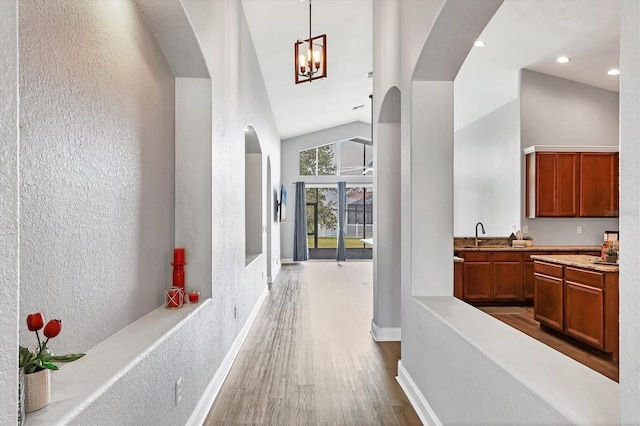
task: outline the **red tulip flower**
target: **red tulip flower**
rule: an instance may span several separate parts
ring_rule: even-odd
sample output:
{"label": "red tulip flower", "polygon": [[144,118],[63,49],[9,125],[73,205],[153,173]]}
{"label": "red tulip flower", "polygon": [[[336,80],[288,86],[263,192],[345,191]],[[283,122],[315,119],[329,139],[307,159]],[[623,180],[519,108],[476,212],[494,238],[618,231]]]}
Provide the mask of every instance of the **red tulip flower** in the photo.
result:
{"label": "red tulip flower", "polygon": [[29,330],[32,331],[36,331],[41,329],[44,325],[44,316],[40,313],[35,313],[27,316],[27,325]]}
{"label": "red tulip flower", "polygon": [[[44,316],[40,313],[35,313],[27,316],[27,325],[29,330],[35,332],[38,343],[36,350],[31,350],[27,347],[19,346],[19,367],[23,368],[25,374],[31,374],[45,369],[54,370],[59,370],[55,363],[66,363],[74,361],[85,355],[82,353],[63,355],[56,355],[52,354],[47,346],[50,339],[56,337],[60,333],[62,326],[62,321],[58,319],[52,319],[44,326]],[[46,339],[43,343],[40,338],[38,331],[44,327],[43,333]]]}
{"label": "red tulip flower", "polygon": [[43,333],[48,339],[56,337],[60,332],[62,327],[62,321],[57,319],[53,319],[48,322],[44,328]]}

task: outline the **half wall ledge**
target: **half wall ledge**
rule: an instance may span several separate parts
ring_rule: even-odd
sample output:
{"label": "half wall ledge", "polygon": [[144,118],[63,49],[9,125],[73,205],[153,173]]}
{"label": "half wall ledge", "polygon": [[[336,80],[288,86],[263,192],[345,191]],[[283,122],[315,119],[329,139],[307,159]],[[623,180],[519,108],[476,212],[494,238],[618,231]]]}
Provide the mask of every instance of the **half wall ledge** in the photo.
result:
{"label": "half wall ledge", "polygon": [[88,351],[85,356],[74,362],[65,365],[51,375],[51,400],[49,405],[38,411],[27,413],[25,425],[62,424],[70,423],[96,401],[116,383],[124,377],[158,347],[178,329],[190,321],[198,312],[211,303],[211,298],[196,304],[185,304],[181,309],[167,309],[163,306],[157,308],[100,343]]}
{"label": "half wall ledge", "polygon": [[[620,424],[620,389],[619,384],[504,323],[454,297],[434,297],[414,296],[414,308],[421,324],[413,329],[422,331],[423,336],[405,336],[409,339],[417,338],[425,344],[428,352],[422,354],[421,360],[429,359],[433,369],[416,359],[402,360],[406,372],[415,384],[421,400],[428,402],[427,407],[415,407],[424,413],[433,412],[444,424],[464,420],[456,417],[462,415],[476,416],[475,420],[479,422],[501,419],[507,422],[546,422],[555,419],[573,424]],[[456,403],[451,404],[433,384],[444,380],[448,383],[458,383],[456,388],[460,398],[469,409],[465,415],[455,411]],[[478,395],[483,389],[486,395]],[[524,399],[531,401],[523,404]]]}

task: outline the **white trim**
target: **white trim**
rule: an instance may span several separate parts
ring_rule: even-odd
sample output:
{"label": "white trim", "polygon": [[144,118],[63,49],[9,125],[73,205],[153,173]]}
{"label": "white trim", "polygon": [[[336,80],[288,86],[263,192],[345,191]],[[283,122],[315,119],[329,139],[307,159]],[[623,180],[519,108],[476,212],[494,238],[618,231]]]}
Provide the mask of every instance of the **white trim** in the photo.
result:
{"label": "white trim", "polygon": [[376,323],[372,319],[371,324],[371,330],[370,332],[375,342],[396,341],[401,341],[401,327],[391,328],[386,328],[378,327]]}
{"label": "white trim", "polygon": [[268,294],[268,289],[266,285],[258,300],[254,306],[245,324],[239,333],[221,364],[203,394],[186,424],[189,425],[203,425],[228,374],[253,324],[262,305]]}
{"label": "white trim", "polygon": [[619,145],[609,146],[574,146],[560,145],[556,146],[552,145],[534,145],[523,149],[524,154],[530,154],[536,152],[619,152]]}
{"label": "white trim", "polygon": [[442,424],[412,379],[407,371],[403,366],[401,359],[398,362],[398,376],[396,376],[396,380],[400,385],[413,407],[423,424],[428,425],[441,426]]}

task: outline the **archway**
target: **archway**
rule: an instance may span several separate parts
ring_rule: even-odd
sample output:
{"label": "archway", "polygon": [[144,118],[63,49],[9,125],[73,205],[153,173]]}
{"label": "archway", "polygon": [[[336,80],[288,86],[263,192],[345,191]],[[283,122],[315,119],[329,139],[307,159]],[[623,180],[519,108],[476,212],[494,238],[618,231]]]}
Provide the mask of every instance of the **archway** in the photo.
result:
{"label": "archway", "polygon": [[256,132],[252,125],[245,128],[245,251],[246,265],[248,265],[262,253],[263,247],[263,225],[262,221],[263,201],[262,182],[263,178],[262,169],[262,154],[259,140]]}

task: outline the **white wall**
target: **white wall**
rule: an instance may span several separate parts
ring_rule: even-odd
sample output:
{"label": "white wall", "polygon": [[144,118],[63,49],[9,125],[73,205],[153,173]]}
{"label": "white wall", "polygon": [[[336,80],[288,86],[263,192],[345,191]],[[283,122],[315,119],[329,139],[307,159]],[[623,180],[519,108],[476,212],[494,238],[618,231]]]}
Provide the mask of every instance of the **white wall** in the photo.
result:
{"label": "white wall", "polygon": [[640,2],[622,2],[621,10],[620,61],[620,134],[621,138],[620,173],[620,228],[623,243],[620,261],[620,368],[621,424],[640,424],[640,287],[637,280],[640,275],[640,240],[636,238],[624,238],[625,235],[637,236],[640,229],[640,152],[640,68]]}
{"label": "white wall", "polygon": [[371,175],[331,176],[300,176],[299,169],[299,152],[309,148],[336,142],[358,136],[367,138],[371,138],[371,125],[361,122],[355,122],[288,139],[282,141],[282,167],[281,172],[282,182],[285,186],[287,191],[287,217],[286,222],[280,224],[280,230],[282,258],[289,260],[293,259],[293,238],[295,203],[295,181],[306,181],[308,186],[313,183],[322,184],[335,184],[339,181],[343,180],[347,182],[347,187],[351,184],[371,184],[373,180]]}
{"label": "white wall", "polygon": [[[20,157],[21,201],[20,318],[32,312],[42,312],[46,319],[61,318],[66,326],[51,349],[59,353],[84,351],[160,305],[171,275],[171,251],[174,241],[174,79],[165,59],[134,3],[78,2],[59,0],[44,2],[26,0],[19,3],[20,19]],[[25,345],[34,345],[34,334],[21,326],[21,342]]]}
{"label": "white wall", "polygon": [[211,297],[211,211],[212,207],[211,192],[211,95],[211,80],[204,78],[176,78],[176,117],[175,166],[176,170],[175,185],[175,247],[184,247],[187,264],[185,268],[185,283],[188,290],[199,290],[203,298]]}
{"label": "white wall", "polygon": [[[175,209],[177,242],[197,251],[204,240],[209,247],[190,256],[202,260],[198,273],[191,275],[187,265],[187,285],[202,286],[207,300],[177,326],[169,329],[142,354],[117,372],[94,393],[76,379],[63,386],[66,375],[54,376],[55,401],[32,417],[31,422],[44,422],[49,411],[77,424],[131,424],[186,423],[224,359],[232,350],[252,311],[266,291],[265,255],[246,268],[243,241],[244,217],[244,128],[252,124],[272,164],[274,189],[280,186],[280,140],[240,2],[184,1],[178,9],[191,23],[212,80],[180,80],[176,94],[174,77],[134,2],[79,2],[58,0],[46,3],[27,1],[20,3],[22,135],[22,202],[26,212],[20,220],[27,257],[20,267],[24,272],[20,290],[27,298],[22,311],[42,310],[48,316],[62,317],[66,325],[54,348],[57,352],[85,350],[163,302],[163,289],[170,283]],[[101,357],[118,359],[118,347],[100,347],[61,372],[81,371]],[[196,123],[189,129],[179,128],[180,152],[175,188],[191,188],[174,203],[174,119],[177,115],[180,126]],[[91,398],[67,414],[60,410],[71,402],[61,396],[91,392]],[[173,386],[178,374],[183,377],[183,400],[175,407]],[[0,375],[15,384],[15,364],[5,363]],[[190,116],[189,109],[209,110],[208,118]],[[192,156],[202,157],[192,170],[184,170]],[[15,52],[2,40],[3,57]],[[145,317],[131,326],[139,332],[145,325]],[[14,346],[8,349],[14,361],[18,327],[16,323]],[[184,99],[196,91],[208,91],[195,99]],[[164,318],[168,312],[161,308],[150,313]],[[272,248],[279,248],[279,235],[275,231]],[[144,6],[163,8],[163,2]],[[210,229],[198,226],[209,220]],[[131,327],[121,330],[126,339]],[[17,262],[17,249],[10,260]]]}
{"label": "white wall", "polygon": [[[536,145],[617,146],[619,142],[619,98],[618,93],[547,75],[527,70],[521,70],[521,149]],[[601,244],[604,231],[618,229],[618,218],[537,218],[531,219],[524,217],[525,190],[523,177],[521,185],[521,206],[523,214],[522,224],[528,226],[528,232],[537,244],[550,245],[556,244],[595,245]],[[582,226],[582,234],[577,234],[577,225]],[[521,163],[524,172],[524,154]]]}
{"label": "white wall", "polygon": [[482,222],[488,236],[508,237],[511,233],[520,228],[520,161],[521,155],[519,137],[520,117],[519,100],[515,99],[454,133],[454,236],[474,236],[476,222]]}
{"label": "white wall", "polygon": [[2,210],[0,214],[0,312],[0,327],[3,331],[0,338],[0,424],[9,425],[17,423],[18,362],[17,358],[19,319],[18,311],[19,301],[19,168],[18,111],[18,10],[16,1],[0,1],[0,49],[3,59],[0,63],[0,196],[2,202]]}

